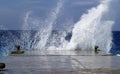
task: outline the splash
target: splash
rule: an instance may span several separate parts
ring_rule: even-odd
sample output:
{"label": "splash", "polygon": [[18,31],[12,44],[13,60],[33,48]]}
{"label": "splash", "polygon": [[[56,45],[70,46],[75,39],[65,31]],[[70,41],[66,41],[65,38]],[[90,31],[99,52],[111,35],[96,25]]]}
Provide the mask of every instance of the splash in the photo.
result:
{"label": "splash", "polygon": [[79,21],[76,23],[73,29],[72,34],[73,34],[69,44],[68,45],[68,49],[77,49],[86,50],[90,50],[94,49],[94,46],[97,45],[99,46],[100,50],[106,51],[107,52],[111,49],[112,37],[111,33],[112,31],[112,24],[115,22],[105,19],[104,18],[105,15],[108,14],[109,10],[109,2],[110,4],[111,0],[102,0],[100,4],[96,7],[93,8],[87,11],[89,12],[87,14],[83,14]]}
{"label": "splash", "polygon": [[[79,21],[75,24],[74,25],[74,29],[70,28],[70,31],[68,27],[70,23],[71,26],[71,22],[69,19],[69,22],[64,24],[68,24],[67,29],[66,31],[53,31],[53,26],[56,22],[63,6],[63,0],[59,0],[55,8],[52,9],[49,15],[46,20],[41,20],[33,17],[32,13],[34,13],[31,11],[27,12],[24,18],[24,22],[23,27],[22,26],[23,31],[17,34],[20,34],[20,37],[18,37],[10,32],[9,31],[9,35],[10,37],[3,36],[2,39],[6,41],[2,41],[7,44],[6,45],[3,49],[5,50],[5,52],[9,51],[13,49],[14,51],[14,47],[16,44],[21,45],[22,49],[28,49],[30,50],[37,49],[41,50],[39,49],[45,50],[43,49],[52,50],[76,50],[74,49],[83,50],[93,50],[95,45],[98,45],[100,49],[106,52],[107,52],[111,49],[112,37],[111,33],[112,31],[112,26],[114,22],[108,19],[105,15],[108,14],[109,10],[109,2],[110,4],[111,0],[102,0],[100,4],[96,7],[89,9],[87,14],[83,14]],[[72,37],[69,39],[71,40],[66,40],[66,37],[71,30],[72,32]],[[1,27],[2,29],[2,26]]]}
{"label": "splash", "polygon": [[21,45],[23,45],[29,49],[45,49],[45,47],[47,43],[52,31],[52,27],[53,25],[56,21],[58,14],[59,16],[60,11],[63,6],[63,0],[59,0],[56,6],[54,6],[56,7],[52,9],[49,15],[46,20],[42,21],[39,20],[32,17],[32,12],[31,11],[27,12],[26,17],[25,15],[23,29],[26,30],[36,30],[36,28],[39,28],[36,33],[33,37],[33,39],[30,38],[31,36],[30,32],[23,33],[20,35],[24,38],[22,38],[23,44]]}
{"label": "splash", "polygon": [[41,33],[43,33],[41,35],[39,34],[41,39],[41,41],[39,41],[37,45],[37,49],[44,49],[49,37],[50,37],[50,35],[52,31],[52,27],[56,20],[61,8],[62,8],[63,5],[61,4],[63,4],[62,1],[63,0],[60,0],[57,5],[55,9],[52,10],[50,16],[48,16],[48,17],[45,21],[45,25],[48,27],[45,27],[42,31],[42,32],[41,31],[37,33]]}
{"label": "splash", "polygon": [[4,25],[0,25],[0,35],[1,33],[0,42],[0,51],[1,55],[0,56],[2,56],[3,57],[8,55],[10,53],[8,52],[14,50],[14,46],[17,44],[20,44],[20,39],[13,34],[12,31],[13,30],[7,30],[9,29],[4,26]]}

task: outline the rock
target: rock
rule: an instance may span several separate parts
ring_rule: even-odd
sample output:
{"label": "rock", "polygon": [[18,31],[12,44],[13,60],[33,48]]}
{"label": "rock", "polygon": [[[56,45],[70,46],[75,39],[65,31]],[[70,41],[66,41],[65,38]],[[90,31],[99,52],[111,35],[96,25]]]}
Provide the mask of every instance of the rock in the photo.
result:
{"label": "rock", "polygon": [[0,63],[0,69],[6,68],[4,67],[6,66],[5,63]]}

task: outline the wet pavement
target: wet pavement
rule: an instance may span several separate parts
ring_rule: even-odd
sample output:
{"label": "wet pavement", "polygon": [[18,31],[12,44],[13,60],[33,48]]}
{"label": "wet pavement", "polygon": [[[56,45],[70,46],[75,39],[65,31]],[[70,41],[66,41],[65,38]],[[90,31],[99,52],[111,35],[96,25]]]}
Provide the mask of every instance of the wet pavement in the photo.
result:
{"label": "wet pavement", "polygon": [[4,71],[0,71],[0,74],[120,74],[120,57],[116,56],[105,56],[97,55],[92,52],[86,52],[80,51],[82,52],[77,52],[77,53],[73,51],[26,51],[26,53],[22,55],[9,55],[9,56],[5,58],[4,62],[6,63],[6,69],[5,67]]}

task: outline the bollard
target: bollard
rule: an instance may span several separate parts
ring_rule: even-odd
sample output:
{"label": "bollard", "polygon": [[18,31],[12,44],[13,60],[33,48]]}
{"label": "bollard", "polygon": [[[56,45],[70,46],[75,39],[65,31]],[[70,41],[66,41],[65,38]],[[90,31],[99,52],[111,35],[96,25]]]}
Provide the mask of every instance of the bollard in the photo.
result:
{"label": "bollard", "polygon": [[6,65],[4,64],[6,63],[0,63],[0,69],[4,69]]}

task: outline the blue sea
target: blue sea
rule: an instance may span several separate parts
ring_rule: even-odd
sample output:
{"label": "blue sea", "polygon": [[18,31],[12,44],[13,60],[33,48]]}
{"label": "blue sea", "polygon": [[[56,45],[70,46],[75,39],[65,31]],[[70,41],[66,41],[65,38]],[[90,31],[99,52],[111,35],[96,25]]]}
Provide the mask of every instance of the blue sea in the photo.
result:
{"label": "blue sea", "polygon": [[113,31],[112,34],[113,38],[112,43],[113,41],[112,45],[112,48],[110,52],[114,54],[120,54],[120,31]]}
{"label": "blue sea", "polygon": [[[33,40],[34,41],[33,37],[34,35],[37,31],[35,30],[24,30],[24,31],[22,30],[0,30],[0,37],[1,35],[0,40],[0,54],[3,54],[4,50],[6,51],[7,50],[13,50],[14,48],[13,47],[15,44],[20,42],[21,34],[23,33],[25,34],[24,35],[28,35],[30,32],[30,36],[29,34],[31,41]],[[113,38],[112,43],[113,41],[112,46],[112,47],[110,51],[110,52],[114,54],[120,54],[120,31],[113,31],[112,34]],[[68,40],[69,41],[72,35],[72,33],[67,33],[66,38],[65,36],[65,40]],[[57,33],[55,34],[60,33],[59,31],[55,30],[53,31],[51,32],[53,33]],[[28,42],[24,44],[26,44],[26,45],[30,42]],[[31,44],[32,46],[32,41]],[[60,44],[59,42],[58,45]],[[27,32],[25,33],[23,32]],[[25,36],[21,36],[23,37]]]}

